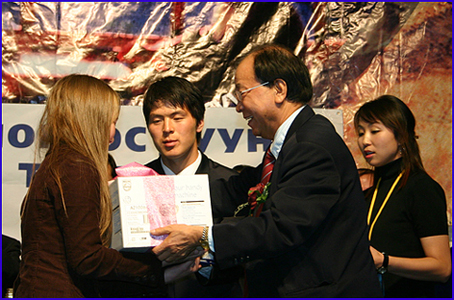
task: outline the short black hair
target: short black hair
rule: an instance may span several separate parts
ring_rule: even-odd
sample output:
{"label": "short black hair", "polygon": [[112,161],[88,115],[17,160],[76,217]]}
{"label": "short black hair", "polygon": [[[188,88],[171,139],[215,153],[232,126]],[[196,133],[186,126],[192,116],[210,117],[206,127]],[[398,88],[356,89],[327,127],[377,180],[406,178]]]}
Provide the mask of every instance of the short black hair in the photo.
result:
{"label": "short black hair", "polygon": [[[151,84],[145,93],[143,103],[143,110],[144,118],[148,127],[150,113],[158,104],[171,105],[169,106],[186,108],[196,120],[198,125],[204,119],[205,107],[203,97],[199,89],[192,83],[185,79],[172,76],[167,76]],[[197,140],[200,141],[201,133],[197,133]]]}
{"label": "short black hair", "polygon": [[270,82],[270,86],[274,85],[275,80],[280,79],[284,80],[287,85],[287,99],[292,102],[296,102],[305,104],[309,102],[313,95],[313,87],[310,79],[310,75],[307,67],[302,60],[302,59],[297,56],[288,48],[282,45],[270,44],[265,44],[252,49],[245,57],[252,55],[254,58],[254,70],[257,81],[262,83],[265,82]]}

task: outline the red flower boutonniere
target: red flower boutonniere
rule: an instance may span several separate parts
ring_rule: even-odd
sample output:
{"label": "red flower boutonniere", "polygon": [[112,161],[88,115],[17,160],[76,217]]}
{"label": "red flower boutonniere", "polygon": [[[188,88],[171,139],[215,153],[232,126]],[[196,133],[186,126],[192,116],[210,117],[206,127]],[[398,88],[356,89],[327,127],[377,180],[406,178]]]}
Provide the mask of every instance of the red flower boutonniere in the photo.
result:
{"label": "red flower boutonniere", "polygon": [[269,181],[266,185],[262,183],[257,184],[256,186],[251,188],[248,192],[248,201],[250,208],[250,213],[254,210],[256,206],[262,203],[265,203],[268,197],[269,191],[270,182]]}
{"label": "red flower boutonniere", "polygon": [[269,182],[266,184],[260,183],[256,185],[256,186],[249,189],[248,194],[248,202],[242,204],[238,206],[234,214],[234,216],[238,216],[237,215],[241,210],[247,206],[249,206],[249,215],[252,215],[252,211],[261,203],[265,203],[268,197],[269,193],[269,186],[272,184]]}

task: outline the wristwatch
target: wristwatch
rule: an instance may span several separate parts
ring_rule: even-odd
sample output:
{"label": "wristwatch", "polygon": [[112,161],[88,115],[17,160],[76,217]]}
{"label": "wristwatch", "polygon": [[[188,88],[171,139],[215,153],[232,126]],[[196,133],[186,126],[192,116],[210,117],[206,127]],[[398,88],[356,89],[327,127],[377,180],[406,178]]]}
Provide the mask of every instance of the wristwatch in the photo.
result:
{"label": "wristwatch", "polygon": [[207,226],[205,226],[203,230],[202,237],[200,241],[200,243],[203,249],[208,250],[209,250],[208,235],[208,231],[209,227]]}
{"label": "wristwatch", "polygon": [[377,272],[381,274],[383,274],[387,272],[388,265],[389,261],[389,255],[384,252],[382,252],[382,253],[384,257],[383,263],[381,267],[377,269]]}

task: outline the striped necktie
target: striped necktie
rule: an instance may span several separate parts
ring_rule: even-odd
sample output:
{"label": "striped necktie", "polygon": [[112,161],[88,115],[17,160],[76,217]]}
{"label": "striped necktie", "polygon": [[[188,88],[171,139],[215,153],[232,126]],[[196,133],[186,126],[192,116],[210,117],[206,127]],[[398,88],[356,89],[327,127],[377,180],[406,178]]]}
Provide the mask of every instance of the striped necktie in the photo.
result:
{"label": "striped necktie", "polygon": [[[265,186],[269,181],[274,167],[275,159],[273,155],[270,150],[270,146],[267,151],[264,159],[262,172],[261,183]],[[254,214],[256,218],[257,217],[259,216],[263,208],[264,203],[262,203],[258,205]]]}
{"label": "striped necktie", "polygon": [[[267,151],[264,159],[262,172],[261,183],[265,185],[269,182],[272,172],[274,167],[275,159],[271,152],[269,147]],[[243,295],[246,299],[248,296],[248,286],[246,273],[246,269],[244,269],[245,273],[244,282],[244,286]],[[259,216],[262,210],[264,203],[260,203],[256,208],[253,214],[256,218],[257,217]]]}
{"label": "striped necktie", "polygon": [[270,150],[270,148],[269,147],[264,158],[262,174],[261,183],[266,184],[268,183],[272,173],[274,166],[275,159]]}

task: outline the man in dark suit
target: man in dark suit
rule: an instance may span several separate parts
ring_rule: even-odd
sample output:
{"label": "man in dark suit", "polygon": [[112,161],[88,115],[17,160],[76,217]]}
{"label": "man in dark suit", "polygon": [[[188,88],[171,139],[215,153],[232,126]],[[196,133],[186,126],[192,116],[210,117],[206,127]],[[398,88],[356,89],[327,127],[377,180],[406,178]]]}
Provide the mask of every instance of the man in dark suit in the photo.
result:
{"label": "man in dark suit", "polygon": [[[198,149],[204,122],[205,108],[203,98],[198,88],[185,79],[174,77],[166,77],[152,84],[145,94],[143,106],[143,113],[154,144],[161,156],[145,165],[164,175],[183,175],[208,174],[210,184],[217,180],[226,180],[233,175],[237,175],[237,172],[210,159]],[[242,297],[242,293],[238,280],[215,285],[200,285],[193,273],[189,276],[169,285],[169,293],[170,297],[189,298]],[[223,218],[214,218],[213,223],[220,223]],[[216,195],[217,191],[210,188],[211,195]]]}
{"label": "man in dark suit", "polygon": [[[185,79],[176,77],[166,77],[151,84],[144,95],[143,112],[147,127],[160,156],[146,165],[162,175],[183,175],[208,174],[209,182],[220,180],[224,181],[233,175],[239,175],[237,172],[210,159],[198,149],[204,122],[205,107],[202,95],[197,87]],[[189,298],[242,297],[242,291],[238,280],[242,269],[238,268],[231,268],[228,279],[218,283],[202,285],[193,274],[175,282],[168,284],[169,297]],[[105,282],[101,282],[102,297],[147,297],[151,295],[148,287],[143,285],[119,282]],[[142,260],[146,256],[140,253],[124,252],[124,256],[133,259]],[[210,187],[210,195],[217,195],[217,191]],[[223,218],[214,218],[213,223],[221,222]]]}
{"label": "man in dark suit", "polygon": [[[143,112],[146,123],[154,144],[160,154],[159,158],[145,164],[160,174],[165,175],[183,175],[208,174],[210,184],[214,181],[219,180],[224,181],[233,175],[237,175],[237,172],[210,159],[198,149],[204,122],[205,107],[202,95],[196,86],[185,79],[176,77],[166,77],[150,85],[144,96]],[[242,294],[238,279],[216,285],[201,285],[193,274],[185,278],[169,285],[169,293],[170,297],[187,298],[241,297]],[[214,218],[214,223],[222,222],[222,218]],[[211,195],[217,195],[217,191],[210,188]],[[220,198],[215,197],[215,201]]]}
{"label": "man in dark suit", "polygon": [[[263,205],[257,205],[250,216],[233,223],[216,224],[208,229],[200,226],[172,225],[152,231],[152,234],[170,234],[164,242],[153,250],[161,260],[172,261],[186,255],[197,246],[208,243],[221,270],[244,263],[246,269],[247,285],[250,297],[381,297],[377,274],[369,250],[369,243],[367,238],[366,207],[355,163],[349,150],[328,119],[315,113],[307,104],[312,98],[312,87],[308,70],[302,61],[286,48],[274,45],[265,45],[250,52],[238,65],[235,78],[237,105],[236,110],[243,114],[254,135],[273,140],[270,149],[275,161],[270,180],[269,193]],[[219,215],[226,215],[247,199],[248,190],[261,182],[262,165],[254,169],[248,167],[237,177],[233,177],[226,183],[220,183],[218,187],[223,198],[213,210]]]}

